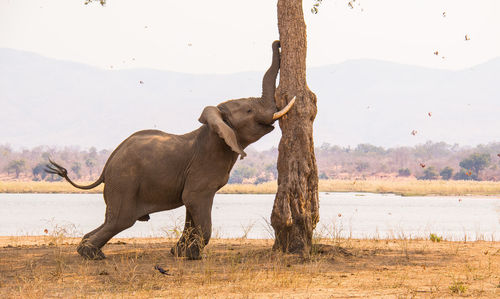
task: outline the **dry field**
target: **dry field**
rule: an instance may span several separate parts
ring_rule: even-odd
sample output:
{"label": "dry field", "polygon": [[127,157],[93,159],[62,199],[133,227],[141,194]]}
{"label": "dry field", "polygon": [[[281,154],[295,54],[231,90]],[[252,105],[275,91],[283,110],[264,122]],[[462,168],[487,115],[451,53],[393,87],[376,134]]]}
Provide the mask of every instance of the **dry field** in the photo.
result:
{"label": "dry field", "polygon": [[[401,179],[375,179],[371,180],[319,180],[319,190],[322,192],[361,192],[384,193],[393,193],[407,196],[426,195],[500,195],[500,182],[488,181],[461,181],[429,180]],[[88,191],[75,188],[66,182],[43,182],[9,181],[0,181],[0,193],[101,193],[103,189],[103,185]],[[232,184],[224,186],[218,193],[235,194],[247,193],[249,194],[276,193],[277,186],[275,181],[256,185],[250,184]],[[79,183],[84,185],[91,182]]]}
{"label": "dry field", "polygon": [[[432,242],[428,240],[377,240],[321,239],[310,257],[304,258],[294,255],[285,255],[271,250],[272,240],[220,239],[212,240],[205,251],[203,260],[195,261],[173,258],[168,251],[175,241],[171,239],[115,239],[103,249],[109,258],[102,261],[85,261],[75,253],[75,244],[80,240],[54,236],[38,237],[0,237],[0,298],[95,298],[154,298],[344,298],[348,297],[389,298],[442,298],[447,297],[500,298],[500,242]],[[167,271],[163,275],[155,268],[156,264]]]}

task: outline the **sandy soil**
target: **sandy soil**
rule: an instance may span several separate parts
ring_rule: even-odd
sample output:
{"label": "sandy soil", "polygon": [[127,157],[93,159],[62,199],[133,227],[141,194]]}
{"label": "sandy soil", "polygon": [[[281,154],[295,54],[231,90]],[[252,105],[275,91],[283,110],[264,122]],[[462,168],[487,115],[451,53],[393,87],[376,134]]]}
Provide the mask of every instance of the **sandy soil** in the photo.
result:
{"label": "sandy soil", "polygon": [[[272,240],[212,240],[204,253],[204,260],[192,261],[172,257],[168,251],[175,241],[170,239],[113,239],[103,250],[108,258],[102,261],[87,261],[78,256],[75,249],[78,239],[55,236],[35,237],[0,237],[0,298],[72,298],[76,297],[191,298],[378,298],[436,298],[464,296],[474,298],[500,298],[500,242],[432,242],[428,240],[386,240],[322,239],[309,258],[271,251]],[[154,267],[158,265],[167,272],[163,275]]]}

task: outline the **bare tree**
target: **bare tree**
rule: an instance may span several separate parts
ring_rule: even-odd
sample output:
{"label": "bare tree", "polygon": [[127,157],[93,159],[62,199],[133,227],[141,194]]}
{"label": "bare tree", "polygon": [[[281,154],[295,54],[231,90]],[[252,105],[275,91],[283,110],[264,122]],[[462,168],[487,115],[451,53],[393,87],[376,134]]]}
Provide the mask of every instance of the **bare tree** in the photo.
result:
{"label": "bare tree", "polygon": [[287,252],[308,254],[311,249],[313,231],[319,219],[318,177],[313,138],[313,122],[317,112],[316,95],[308,88],[306,80],[306,53],[307,49],[306,28],[303,13],[302,0],[278,0],[277,10],[278,16],[278,23],[281,45],[281,51],[280,81],[275,95],[278,108],[284,107],[292,98],[296,96],[296,102],[293,109],[280,122],[282,137],[279,145],[278,168],[278,191],[276,195],[271,218],[271,223],[275,231],[275,242],[273,248]]}

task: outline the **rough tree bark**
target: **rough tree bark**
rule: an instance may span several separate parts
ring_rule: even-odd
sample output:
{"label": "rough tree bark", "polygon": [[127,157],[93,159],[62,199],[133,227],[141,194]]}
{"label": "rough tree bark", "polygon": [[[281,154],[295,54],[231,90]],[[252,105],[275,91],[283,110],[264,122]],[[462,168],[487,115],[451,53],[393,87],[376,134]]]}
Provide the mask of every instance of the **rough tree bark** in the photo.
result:
{"label": "rough tree bark", "polygon": [[319,219],[318,178],[313,139],[313,123],[317,110],[315,94],[309,90],[306,80],[306,52],[307,48],[306,29],[303,13],[302,0],[278,0],[278,23],[281,45],[280,81],[275,95],[278,108],[282,108],[296,95],[296,101],[294,107],[279,121],[282,132],[282,137],[279,145],[278,168],[278,191],[275,198],[271,219],[271,223],[275,231],[275,241],[273,249],[281,250],[285,252],[309,254],[311,249],[313,231]]}

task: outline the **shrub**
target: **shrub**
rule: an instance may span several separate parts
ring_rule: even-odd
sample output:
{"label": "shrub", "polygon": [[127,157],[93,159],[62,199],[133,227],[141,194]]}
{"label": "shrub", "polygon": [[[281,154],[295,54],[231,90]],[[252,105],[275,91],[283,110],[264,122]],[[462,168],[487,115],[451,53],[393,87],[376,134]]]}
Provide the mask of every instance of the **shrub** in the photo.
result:
{"label": "shrub", "polygon": [[370,153],[383,154],[387,151],[382,147],[378,147],[370,144],[358,144],[356,148],[355,147],[355,152],[362,153]]}
{"label": "shrub", "polygon": [[452,293],[463,294],[467,291],[467,287],[463,282],[459,281],[454,281],[453,283],[449,288]]}
{"label": "shrub", "polygon": [[6,169],[9,174],[12,172],[13,172],[16,174],[16,178],[18,178],[20,174],[25,168],[26,164],[25,160],[21,159],[17,160],[14,160],[10,161]]}
{"label": "shrub", "polygon": [[443,180],[448,180],[452,178],[453,174],[453,170],[452,168],[447,166],[440,171],[440,175]]}
{"label": "shrub", "polygon": [[479,171],[480,171],[487,167],[491,162],[491,158],[490,154],[486,153],[474,153],[467,157],[468,158],[462,160],[459,164],[459,166],[465,169],[473,171],[477,177],[478,175],[479,177]]}
{"label": "shrub", "polygon": [[476,174],[472,172],[462,168],[459,172],[456,173],[453,177],[454,180],[478,180],[478,178]]}
{"label": "shrub", "polygon": [[254,168],[244,165],[239,165],[237,168],[233,169],[233,170],[230,176],[228,183],[232,184],[235,183],[242,183],[244,179],[246,179],[251,178],[255,176],[257,172]]}
{"label": "shrub", "polygon": [[81,172],[80,174],[81,168],[81,163],[77,161],[76,162],[75,161],[71,167],[71,169],[75,174],[79,180],[80,177],[81,179]]}
{"label": "shrub", "polygon": [[45,168],[46,164],[42,162],[40,163],[38,163],[32,170],[33,177],[33,181],[37,181],[44,180],[47,175],[46,171],[45,173]]}
{"label": "shrub", "polygon": [[437,236],[436,234],[431,233],[430,236],[430,240],[433,242],[439,242],[443,239],[442,238],[441,236]]}
{"label": "shrub", "polygon": [[431,167],[426,168],[424,171],[424,175],[420,177],[417,178],[420,180],[433,180],[438,178],[438,174],[434,167],[431,166]]}
{"label": "shrub", "polygon": [[409,169],[407,168],[404,169],[402,168],[398,170],[398,176],[407,177],[411,175],[411,173]]}
{"label": "shrub", "polygon": [[257,178],[254,183],[256,185],[267,182],[270,180],[268,178],[264,176],[261,176]]}
{"label": "shrub", "polygon": [[356,165],[356,170],[359,172],[361,172],[369,168],[369,163],[365,162],[358,162]]}
{"label": "shrub", "polygon": [[49,175],[47,175],[45,179],[46,181],[53,182],[63,181],[63,178],[57,175],[53,174]]}

